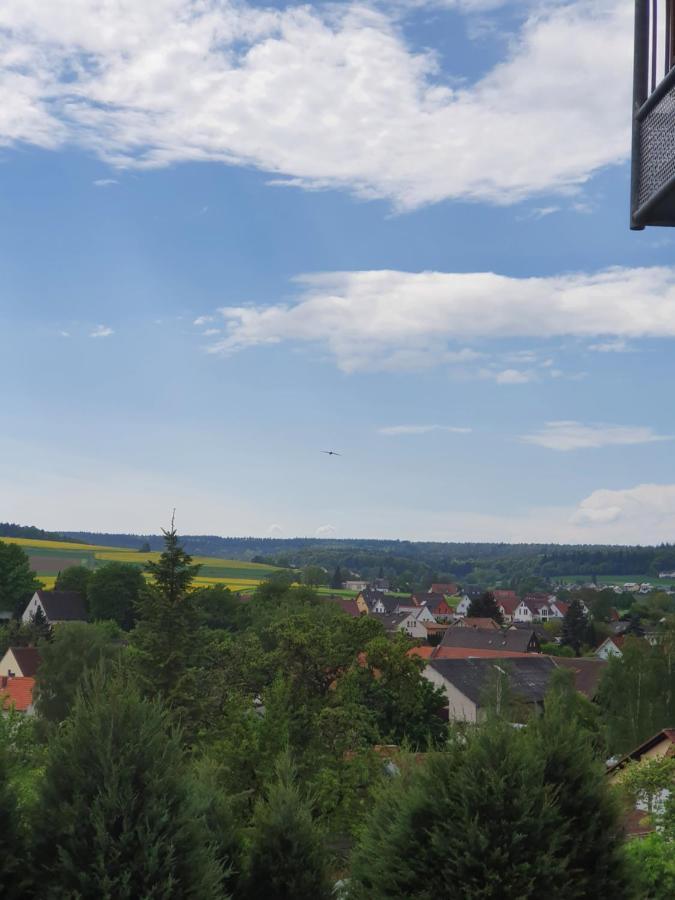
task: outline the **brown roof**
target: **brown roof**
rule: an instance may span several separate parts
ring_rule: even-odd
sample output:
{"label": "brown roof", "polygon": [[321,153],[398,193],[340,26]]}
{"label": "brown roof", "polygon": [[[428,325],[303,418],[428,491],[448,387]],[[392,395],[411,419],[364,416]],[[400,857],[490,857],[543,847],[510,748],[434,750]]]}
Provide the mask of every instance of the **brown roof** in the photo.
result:
{"label": "brown roof", "polygon": [[670,745],[665,755],[669,757],[675,756],[675,728],[664,728],[630,752],[624,756],[606,770],[608,774],[615,772],[623,767],[632,760],[638,760],[647,752],[651,749],[664,741],[669,742]]}
{"label": "brown roof", "polygon": [[602,676],[608,661],[596,658],[581,658],[551,657],[552,661],[559,667],[573,671],[575,688],[591,700],[595,699]]}
{"label": "brown roof", "polygon": [[457,622],[454,627],[463,628],[486,628],[499,630],[500,626],[494,619],[487,617],[465,617]]}
{"label": "brown roof", "polygon": [[449,582],[451,583],[435,583],[431,585],[429,593],[456,595],[459,586],[455,583]]}
{"label": "brown roof", "polygon": [[16,677],[8,678],[5,676],[0,676],[0,704],[3,710],[14,708],[16,711],[25,712],[31,706],[33,690],[35,683],[35,679],[31,677]]}
{"label": "brown roof", "polygon": [[343,612],[353,617],[359,617],[361,614],[357,603],[356,598],[336,595],[332,595],[324,598],[327,602],[333,603],[341,608]]}
{"label": "brown roof", "polygon": [[436,648],[428,645],[421,645],[423,646],[412,647],[407,653],[408,656],[413,656],[424,659],[428,659],[432,656],[433,652]]}
{"label": "brown roof", "polygon": [[37,648],[33,647],[10,647],[9,649],[13,654],[19,667],[21,675],[27,677],[34,677],[41,660],[40,654]]}
{"label": "brown roof", "polygon": [[490,628],[462,628],[454,627],[447,630],[439,646],[448,647],[463,647],[475,649],[516,651],[525,653],[534,650],[539,651],[539,641],[532,630],[510,629],[506,630]]}
{"label": "brown roof", "polygon": [[514,614],[520,602],[517,597],[506,597],[501,599],[496,598],[497,605],[502,607],[505,614],[511,616]]}

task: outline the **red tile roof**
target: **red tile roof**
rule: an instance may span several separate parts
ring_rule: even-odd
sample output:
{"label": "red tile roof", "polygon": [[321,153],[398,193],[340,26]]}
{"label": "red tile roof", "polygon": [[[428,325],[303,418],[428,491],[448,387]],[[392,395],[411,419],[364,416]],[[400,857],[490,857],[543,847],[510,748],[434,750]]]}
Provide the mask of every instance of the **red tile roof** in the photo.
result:
{"label": "red tile roof", "polygon": [[429,593],[446,594],[453,595],[457,594],[458,586],[456,583],[433,583],[430,588]]}
{"label": "red tile roof", "polygon": [[408,656],[413,656],[418,657],[424,659],[428,659],[432,656],[433,652],[436,648],[431,646],[425,645],[421,645],[423,646],[414,647],[410,649],[407,653]]}
{"label": "red tile roof", "polygon": [[437,659],[457,659],[480,658],[517,658],[532,657],[534,654],[505,650],[499,650],[475,648],[453,647],[445,647],[440,645],[433,649],[437,652],[433,653],[430,658]]}
{"label": "red tile roof", "polygon": [[2,705],[2,709],[9,709],[14,707],[17,711],[24,712],[32,705],[33,699],[33,691],[35,683],[35,679],[30,677],[20,677],[8,678],[4,676],[0,678],[0,702]]}
{"label": "red tile roof", "polygon": [[513,616],[520,603],[518,598],[508,597],[496,600],[498,606],[502,607],[504,615]]}

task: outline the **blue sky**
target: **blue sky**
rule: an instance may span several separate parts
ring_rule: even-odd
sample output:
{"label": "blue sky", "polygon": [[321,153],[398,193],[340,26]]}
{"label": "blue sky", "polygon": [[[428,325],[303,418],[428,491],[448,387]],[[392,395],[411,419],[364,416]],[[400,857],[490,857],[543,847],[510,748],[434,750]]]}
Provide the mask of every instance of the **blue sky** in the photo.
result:
{"label": "blue sky", "polygon": [[[675,529],[672,392],[675,327],[674,239],[667,230],[628,231],[629,133],[631,66],[630,4],[609,0],[513,3],[466,0],[326,4],[201,2],[68,0],[68,16],[39,0],[6,0],[0,13],[0,90],[12,99],[0,116],[0,377],[5,388],[0,412],[0,518],[64,529],[158,531],[176,505],[180,530],[192,533],[398,537],[415,539],[649,542],[672,539]],[[344,452],[340,458],[320,454],[325,447]]]}

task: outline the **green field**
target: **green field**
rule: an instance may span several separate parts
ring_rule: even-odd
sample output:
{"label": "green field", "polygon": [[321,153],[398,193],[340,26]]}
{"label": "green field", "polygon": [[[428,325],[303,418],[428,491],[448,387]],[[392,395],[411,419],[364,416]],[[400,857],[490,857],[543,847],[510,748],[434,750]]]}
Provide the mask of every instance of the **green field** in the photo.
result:
{"label": "green field", "polygon": [[[59,571],[69,565],[83,565],[93,569],[108,562],[113,561],[142,565],[149,560],[155,561],[160,557],[158,552],[142,553],[124,548],[105,547],[74,543],[20,538],[0,538],[0,540],[21,546],[39,570],[38,579],[47,588],[52,588]],[[196,580],[197,587],[218,584],[239,591],[251,590],[277,570],[276,567],[237,560],[228,560],[211,557],[195,557],[194,561],[203,566]]]}

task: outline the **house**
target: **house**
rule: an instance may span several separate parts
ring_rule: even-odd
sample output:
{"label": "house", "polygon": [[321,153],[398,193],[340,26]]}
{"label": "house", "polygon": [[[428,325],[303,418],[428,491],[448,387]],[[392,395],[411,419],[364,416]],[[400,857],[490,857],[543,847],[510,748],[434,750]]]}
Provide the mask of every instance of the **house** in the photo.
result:
{"label": "house", "polygon": [[359,605],[358,598],[353,598],[336,595],[330,595],[322,599],[339,607],[348,615],[354,617],[358,617],[363,613]]}
{"label": "house", "polygon": [[455,613],[459,616],[466,616],[472,601],[480,598],[485,593],[485,589],[475,587],[466,589],[461,596],[461,600],[455,604]]}
{"label": "house", "polygon": [[[619,785],[624,777],[626,767],[631,764],[675,757],[675,728],[664,728],[627,754],[617,759],[609,761],[606,774],[611,785]],[[648,805],[641,799],[631,801],[624,796],[622,822],[624,831],[627,838],[642,838],[655,830],[655,824],[648,814]],[[662,804],[666,799],[668,792],[664,792],[660,799]]]}
{"label": "house", "polygon": [[55,591],[37,590],[29,602],[22,616],[22,622],[27,623],[34,619],[39,609],[50,625],[71,621],[87,621],[85,602],[79,593],[72,591]]}
{"label": "house", "polygon": [[429,593],[425,594],[413,594],[412,598],[418,606],[426,606],[435,618],[445,618],[451,616],[454,612],[453,608],[449,605],[443,594],[436,594]]}
{"label": "house", "polygon": [[612,635],[604,639],[601,644],[595,650],[594,655],[600,659],[606,660],[613,656],[621,657],[623,655],[622,648],[625,639],[625,635]]}
{"label": "house", "polygon": [[577,658],[559,657],[550,657],[558,668],[568,670],[573,673],[574,685],[577,691],[585,696],[590,700],[595,700],[597,695],[602,676],[607,666],[607,660],[590,657]]}
{"label": "house", "polygon": [[514,590],[506,589],[494,589],[492,592],[495,599],[498,604],[504,600],[518,600],[518,595]]}
{"label": "house", "polygon": [[348,580],[342,583],[343,590],[359,592],[365,590],[368,586],[368,582],[363,580]]}
{"label": "house", "polygon": [[392,615],[404,612],[409,613],[419,609],[411,602],[404,602],[400,598],[378,594],[377,599],[372,599],[369,605],[369,609],[372,614],[381,615]]}
{"label": "house", "polygon": [[474,628],[500,630],[500,626],[494,619],[487,617],[471,617],[467,616],[457,621],[455,627],[460,628]]}
{"label": "house", "polygon": [[553,619],[554,618],[563,619],[569,610],[570,604],[566,601],[555,599],[550,606]]}
{"label": "house", "polygon": [[390,589],[390,584],[388,580],[389,579],[377,577],[372,583],[373,588],[387,593]]}
{"label": "house", "polygon": [[434,594],[448,595],[451,596],[456,595],[459,589],[456,583],[448,582],[450,583],[435,583],[430,586],[429,593]]}
{"label": "house", "polygon": [[41,660],[39,650],[34,647],[9,647],[0,661],[0,676],[13,677],[34,677]]}
{"label": "house", "polygon": [[34,712],[33,697],[33,691],[35,684],[35,679],[31,677],[14,677],[0,676],[0,708],[4,714],[12,709],[31,716]]}
{"label": "house", "polygon": [[430,611],[424,607],[406,611],[401,611],[390,614],[374,614],[383,624],[386,630],[390,633],[394,633],[400,631],[411,637],[420,638],[427,638],[427,631],[425,625],[431,623],[436,623]]}
{"label": "house", "polygon": [[664,728],[629,753],[608,765],[607,774],[611,783],[616,783],[621,780],[622,772],[629,763],[650,760],[675,757],[675,728]]}
{"label": "house", "polygon": [[490,628],[466,628],[455,626],[447,630],[440,643],[439,647],[457,647],[473,649],[496,650],[524,653],[539,653],[540,649],[539,641],[534,631],[526,629],[509,629],[505,630]]}
{"label": "house", "polygon": [[491,649],[460,647],[451,647],[438,645],[434,648],[430,658],[437,659],[507,659],[519,657],[526,657],[531,655],[527,653],[505,649]]}
{"label": "house", "polygon": [[520,603],[519,599],[517,598],[505,598],[498,602],[497,604],[503,620],[506,624],[513,622],[516,611]]}
{"label": "house", "polygon": [[525,705],[527,712],[541,711],[551,676],[556,667],[547,656],[530,656],[498,660],[486,658],[452,659],[430,659],[423,671],[424,677],[444,692],[448,703],[448,716],[450,720],[478,723],[484,720],[491,693],[491,684],[496,684],[500,674],[507,678],[511,695]]}

